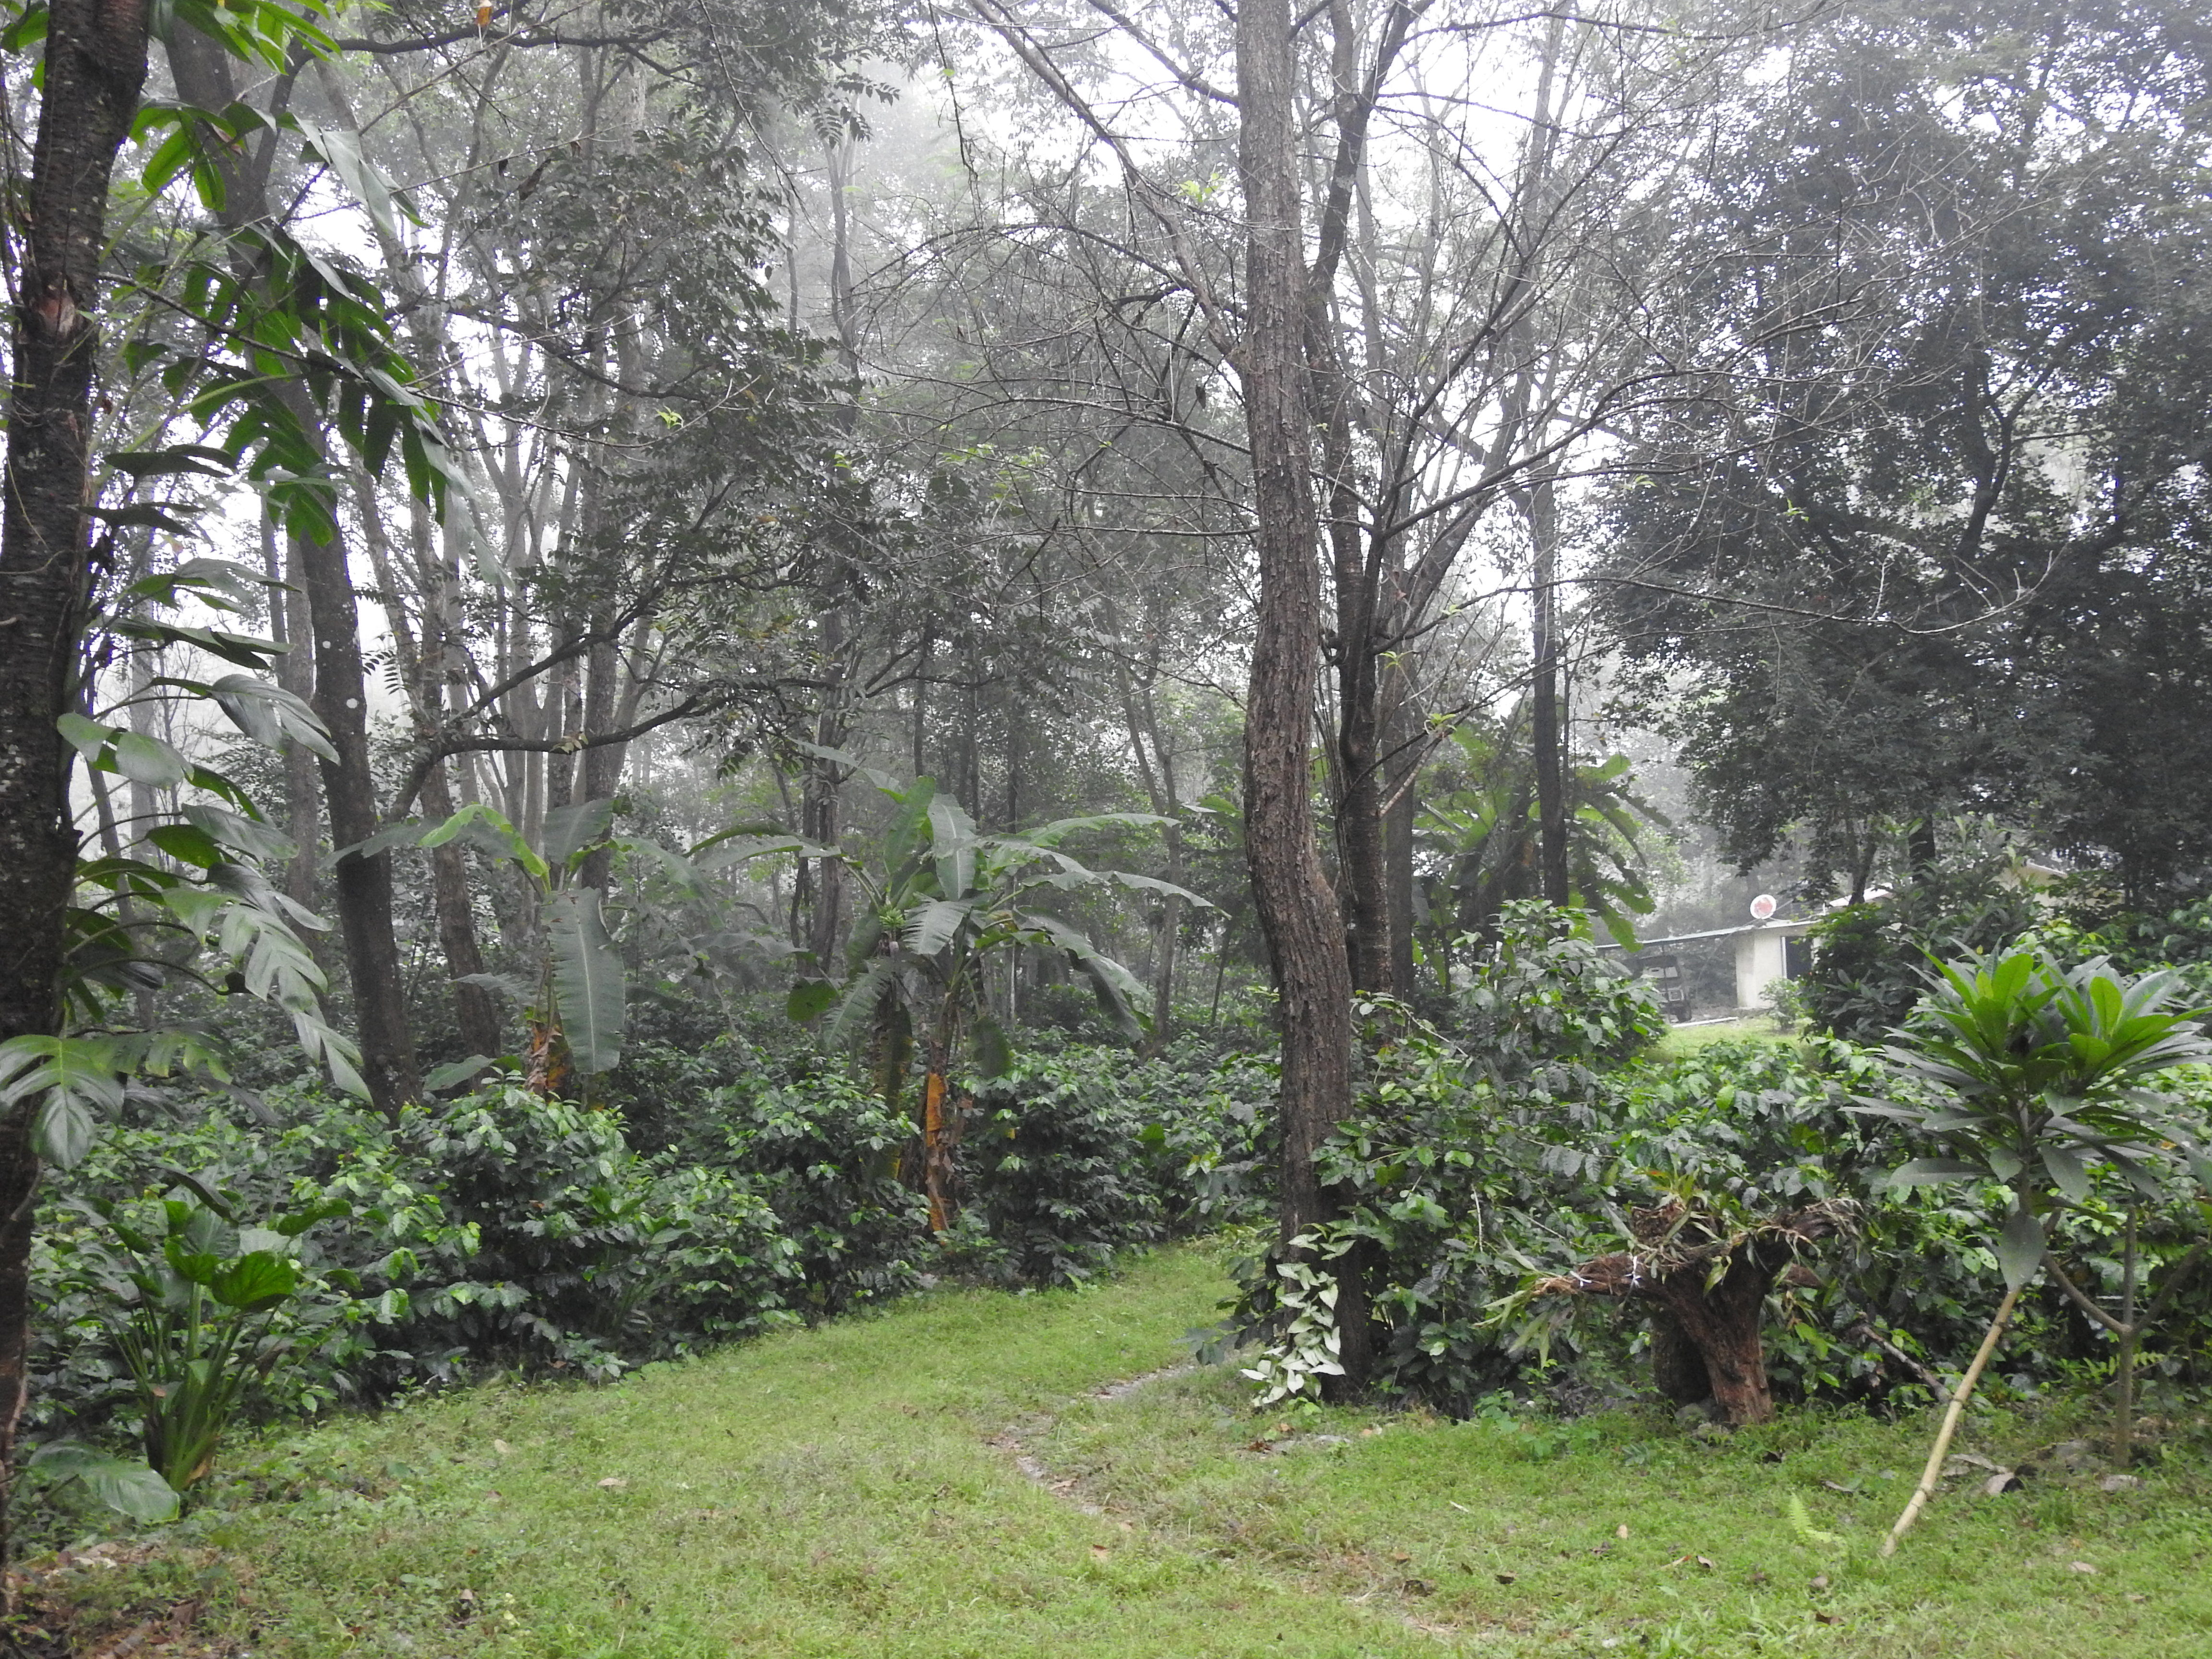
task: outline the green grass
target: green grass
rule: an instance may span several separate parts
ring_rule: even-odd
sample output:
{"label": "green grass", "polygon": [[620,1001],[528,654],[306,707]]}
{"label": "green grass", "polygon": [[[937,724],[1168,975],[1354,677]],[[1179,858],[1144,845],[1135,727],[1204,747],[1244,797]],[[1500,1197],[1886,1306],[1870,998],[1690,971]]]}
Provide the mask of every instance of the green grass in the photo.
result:
{"label": "green grass", "polygon": [[[2107,1495],[2086,1477],[2000,1499],[1947,1496],[1892,1563],[1874,1555],[1923,1447],[1923,1427],[1813,1413],[1711,1444],[1659,1416],[1452,1424],[1419,1414],[1330,1410],[1290,1425],[1250,1417],[1233,1370],[1182,1371],[1104,1399],[1103,1385],[1176,1363],[1184,1329],[1208,1320],[1224,1285],[1205,1249],[1158,1252],[1102,1288],[1032,1297],[940,1292],[886,1312],[646,1371],[609,1389],[485,1388],[240,1449],[228,1484],[165,1557],[131,1574],[85,1574],[107,1601],[155,1595],[203,1601],[200,1632],[257,1655],[625,1656],[1137,1656],[1507,1655],[1740,1656],[2203,1656],[2212,1652],[2212,1484],[2203,1468],[2172,1460],[2137,1490]],[[1985,1421],[1972,1448],[2005,1456],[2027,1449],[2032,1425]]]}
{"label": "green grass", "polygon": [[1661,1052],[1672,1055],[1683,1055],[1717,1042],[1756,1042],[1779,1044],[1795,1040],[1779,1029],[1771,1014],[1690,1026],[1670,1026],[1660,1040]]}

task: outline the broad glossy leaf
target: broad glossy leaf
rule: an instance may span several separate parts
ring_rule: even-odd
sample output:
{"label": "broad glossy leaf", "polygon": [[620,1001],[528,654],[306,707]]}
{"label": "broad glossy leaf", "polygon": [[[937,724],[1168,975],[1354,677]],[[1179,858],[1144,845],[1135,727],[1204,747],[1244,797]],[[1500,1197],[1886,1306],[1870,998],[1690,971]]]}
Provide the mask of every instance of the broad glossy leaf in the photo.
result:
{"label": "broad glossy leaf", "polygon": [[183,783],[190,775],[191,766],[173,745],[150,734],[120,730],[116,733],[112,750],[116,769],[133,782],[154,787],[167,787]]}
{"label": "broad glossy leaf", "polygon": [[2079,1204],[2086,1201],[2090,1194],[2091,1184],[2087,1164],[2080,1153],[2074,1149],[2050,1143],[2041,1148],[2042,1161],[2054,1182],[2070,1202]]}
{"label": "broad glossy leaf", "polygon": [[267,1250],[255,1250],[222,1266],[208,1283],[214,1297],[224,1305],[245,1312],[256,1312],[275,1306],[295,1291],[299,1283],[299,1268],[287,1258]]}
{"label": "broad glossy leaf", "polygon": [[120,1458],[72,1441],[56,1441],[43,1445],[29,1458],[29,1468],[53,1481],[78,1480],[101,1504],[141,1525],[163,1524],[176,1518],[180,1503],[177,1493],[158,1473],[142,1462]]}

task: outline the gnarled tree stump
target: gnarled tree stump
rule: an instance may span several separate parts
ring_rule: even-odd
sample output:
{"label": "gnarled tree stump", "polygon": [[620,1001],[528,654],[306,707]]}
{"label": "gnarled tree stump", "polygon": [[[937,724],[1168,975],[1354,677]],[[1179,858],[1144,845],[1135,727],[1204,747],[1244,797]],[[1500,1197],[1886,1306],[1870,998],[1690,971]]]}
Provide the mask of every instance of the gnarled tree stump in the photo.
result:
{"label": "gnarled tree stump", "polygon": [[1731,1427],[1772,1419],[1774,1410],[1764,1358],[1762,1328],[1765,1300],[1778,1279],[1802,1269],[1796,1257],[1805,1247],[1856,1225],[1856,1207],[1846,1200],[1828,1200],[1747,1227],[1672,1199],[1631,1214],[1631,1232],[1641,1248],[1595,1259],[1536,1286],[1536,1293],[1635,1297],[1651,1304],[1655,1380],[1662,1395],[1681,1404],[1712,1398]]}

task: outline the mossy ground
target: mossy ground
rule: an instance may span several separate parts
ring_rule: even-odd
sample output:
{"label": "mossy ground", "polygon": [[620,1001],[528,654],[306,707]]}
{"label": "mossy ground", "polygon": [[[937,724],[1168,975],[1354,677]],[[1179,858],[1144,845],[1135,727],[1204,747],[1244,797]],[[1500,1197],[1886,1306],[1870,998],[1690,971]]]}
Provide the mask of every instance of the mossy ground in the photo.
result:
{"label": "mossy ground", "polygon": [[[1106,1385],[1174,1364],[1224,1289],[1216,1259],[1196,1248],[1155,1253],[1097,1288],[1033,1297],[942,1291],[884,1312],[644,1371],[611,1389],[484,1387],[239,1448],[205,1506],[144,1566],[66,1576],[82,1611],[198,1602],[197,1639],[232,1653],[671,1659],[711,1656],[1245,1659],[1246,1656],[1579,1655],[2064,1656],[2212,1655],[2212,1474],[2199,1454],[2172,1450],[2136,1488],[2107,1494],[2089,1474],[2039,1480],[2009,1498],[1947,1495],[1892,1562],[1875,1555],[1924,1448],[1924,1425],[1810,1412],[1722,1441],[1690,1437],[1662,1413],[1452,1423],[1416,1413],[1344,1410],[1255,1420],[1233,1369],[1182,1370],[1102,1398]],[[2008,1461],[2068,1431],[2064,1422],[1981,1419],[1970,1448]]]}

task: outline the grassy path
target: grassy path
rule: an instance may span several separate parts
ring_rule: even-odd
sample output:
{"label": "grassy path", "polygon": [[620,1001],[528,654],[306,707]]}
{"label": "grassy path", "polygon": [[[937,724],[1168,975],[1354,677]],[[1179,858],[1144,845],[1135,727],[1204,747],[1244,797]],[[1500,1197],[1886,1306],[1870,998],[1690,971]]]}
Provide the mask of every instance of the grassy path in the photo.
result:
{"label": "grassy path", "polygon": [[[1996,1659],[2201,1659],[2212,1653],[2212,1481],[2186,1462],[2119,1494],[2055,1479],[2000,1501],[1948,1496],[1895,1563],[1874,1560],[1920,1431],[1810,1414],[1716,1445],[1624,1416],[1561,1427],[1331,1411],[1260,1451],[1233,1372],[1182,1371],[1101,1399],[1103,1385],[1176,1363],[1183,1331],[1210,1318],[1222,1280],[1202,1250],[1162,1251],[1097,1290],[1025,1297],[946,1292],[860,1319],[646,1371],[611,1389],[487,1389],[271,1442],[237,1457],[226,1503],[182,1529],[200,1535],[155,1568],[168,1594],[204,1601],[200,1632],[257,1655],[547,1656],[549,1659],[782,1657],[1378,1659],[1461,1653],[1719,1659],[1759,1654]],[[1024,1456],[1051,1473],[1058,1492],[1021,1472]]]}

